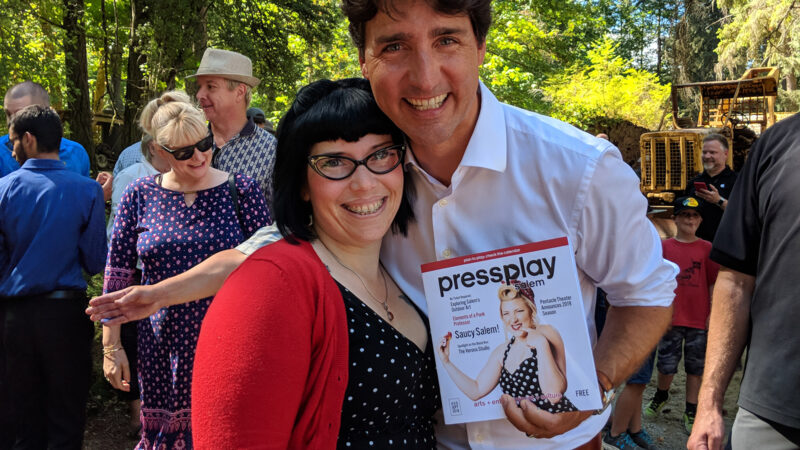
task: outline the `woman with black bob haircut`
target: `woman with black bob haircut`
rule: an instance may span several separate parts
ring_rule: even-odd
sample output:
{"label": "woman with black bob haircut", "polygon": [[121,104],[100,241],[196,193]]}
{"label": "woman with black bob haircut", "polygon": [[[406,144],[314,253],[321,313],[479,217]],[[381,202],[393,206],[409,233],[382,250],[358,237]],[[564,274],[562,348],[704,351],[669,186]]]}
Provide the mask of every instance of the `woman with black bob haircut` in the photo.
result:
{"label": "woman with black bob haircut", "polygon": [[283,239],[254,252],[225,282],[203,323],[195,361],[193,389],[193,425],[195,444],[203,448],[361,448],[372,447],[435,448],[432,417],[439,405],[432,345],[422,313],[408,300],[378,261],[382,238],[389,230],[404,233],[413,217],[402,167],[405,151],[402,134],[377,107],[366,79],[349,79],[337,81],[322,80],[302,88],[278,127],[278,148],[274,177],[274,213]]}
{"label": "woman with black bob haircut", "polygon": [[[404,135],[379,108],[372,95],[368,80],[361,78],[349,78],[336,81],[321,80],[306,86],[299,91],[292,105],[280,122],[277,131],[278,144],[273,182],[274,198],[273,213],[277,225],[282,235],[292,242],[294,237],[305,240],[313,239],[313,227],[308,223],[311,213],[310,204],[302,198],[303,185],[307,179],[301,175],[307,167],[307,157],[313,145],[319,142],[341,140],[354,143],[367,134],[389,134],[394,144],[404,144]],[[391,231],[406,235],[409,223],[415,219],[411,203],[414,194],[413,185],[407,172],[404,171],[404,192],[399,209],[393,221]]]}

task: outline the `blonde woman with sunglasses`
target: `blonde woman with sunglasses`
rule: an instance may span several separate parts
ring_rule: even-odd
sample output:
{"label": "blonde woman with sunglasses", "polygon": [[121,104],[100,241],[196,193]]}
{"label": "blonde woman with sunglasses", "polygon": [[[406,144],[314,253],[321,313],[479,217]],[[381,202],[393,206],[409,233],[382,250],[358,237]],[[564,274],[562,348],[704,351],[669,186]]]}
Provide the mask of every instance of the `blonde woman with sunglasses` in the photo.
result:
{"label": "blonde woman with sunglasses", "polygon": [[[192,105],[184,92],[173,91],[151,101],[142,112],[140,123],[143,130],[154,138],[156,150],[171,168],[164,174],[141,178],[130,184],[123,194],[113,226],[104,280],[104,292],[117,291],[133,284],[137,256],[142,262],[142,284],[152,284],[185,271],[214,253],[237,245],[271,220],[264,197],[256,182],[244,175],[232,176],[211,166],[213,140],[202,112]],[[138,329],[138,362],[141,399],[142,436],[137,448],[192,448],[190,392],[195,348],[201,323],[212,298],[207,298],[188,303],[162,308],[147,319],[140,321]],[[129,362],[121,345],[118,325],[105,326],[103,332],[104,374],[113,387],[126,391],[130,389]]]}

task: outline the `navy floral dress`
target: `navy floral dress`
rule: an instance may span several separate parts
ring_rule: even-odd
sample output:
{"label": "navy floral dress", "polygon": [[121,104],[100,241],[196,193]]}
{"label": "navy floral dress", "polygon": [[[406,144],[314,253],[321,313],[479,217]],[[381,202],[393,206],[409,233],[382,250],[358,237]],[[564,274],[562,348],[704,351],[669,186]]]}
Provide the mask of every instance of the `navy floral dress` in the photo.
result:
{"label": "navy floral dress", "polygon": [[[244,175],[235,176],[241,220],[241,225],[235,212],[228,182],[199,192],[191,206],[186,205],[183,193],[164,189],[153,176],[139,179],[129,185],[121,199],[112,234],[104,281],[104,292],[113,292],[132,284],[137,257],[142,259],[142,284],[152,284],[185,271],[217,252],[234,247],[270,221],[265,199],[256,182]],[[142,404],[141,409],[142,437],[136,449],[192,448],[190,395],[194,354],[202,320],[212,299],[206,298],[189,303],[163,308],[149,318],[138,322],[139,380]]]}

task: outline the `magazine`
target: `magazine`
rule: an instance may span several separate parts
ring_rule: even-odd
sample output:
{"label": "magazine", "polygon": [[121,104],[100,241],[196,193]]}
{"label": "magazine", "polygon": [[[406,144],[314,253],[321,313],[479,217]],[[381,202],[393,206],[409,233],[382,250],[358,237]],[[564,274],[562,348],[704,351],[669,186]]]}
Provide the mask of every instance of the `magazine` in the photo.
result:
{"label": "magazine", "polygon": [[526,399],[541,408],[554,413],[570,411],[599,409],[602,404],[573,252],[567,238],[565,237],[423,264],[422,272],[445,420],[449,424],[506,418],[499,399],[504,392],[512,396],[517,402]]}

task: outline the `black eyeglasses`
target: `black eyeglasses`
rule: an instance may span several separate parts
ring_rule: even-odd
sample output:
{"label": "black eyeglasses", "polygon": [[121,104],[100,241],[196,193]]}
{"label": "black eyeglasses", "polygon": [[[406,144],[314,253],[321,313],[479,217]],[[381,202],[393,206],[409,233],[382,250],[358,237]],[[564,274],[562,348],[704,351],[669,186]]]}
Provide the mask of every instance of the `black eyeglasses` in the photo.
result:
{"label": "black eyeglasses", "polygon": [[325,178],[333,180],[341,180],[350,177],[360,165],[363,165],[371,172],[378,175],[388,173],[395,169],[402,161],[405,151],[405,147],[402,143],[379,149],[372,153],[362,160],[357,160],[346,156],[326,154],[310,156],[306,159],[308,163],[317,173]]}
{"label": "black eyeglasses", "polygon": [[206,152],[213,146],[213,135],[209,134],[203,139],[192,145],[187,146],[175,149],[171,149],[163,145],[159,144],[163,149],[172,155],[175,160],[182,161],[190,159],[193,156],[195,148],[201,152]]}

